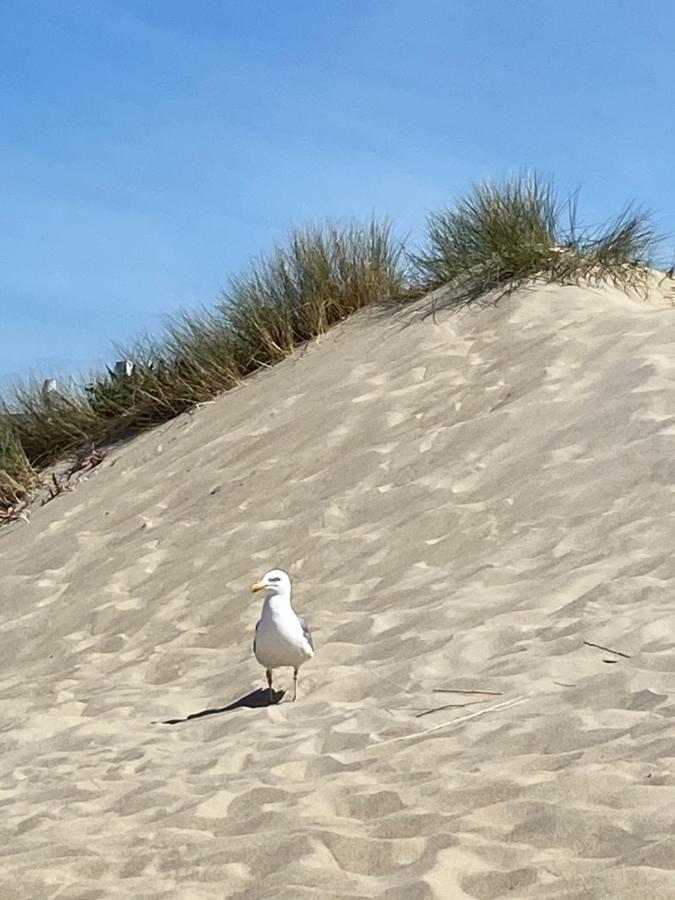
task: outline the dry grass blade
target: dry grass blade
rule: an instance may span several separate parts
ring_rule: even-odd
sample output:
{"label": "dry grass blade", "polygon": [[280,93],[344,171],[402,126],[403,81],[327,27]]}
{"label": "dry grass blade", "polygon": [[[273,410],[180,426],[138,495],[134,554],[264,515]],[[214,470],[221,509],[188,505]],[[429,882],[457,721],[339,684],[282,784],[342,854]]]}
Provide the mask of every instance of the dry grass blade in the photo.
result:
{"label": "dry grass blade", "polygon": [[431,714],[453,708],[466,708],[464,707],[490,702],[487,698],[486,699],[469,701],[464,703],[452,703],[432,708],[426,709],[415,716],[415,718],[421,718]]}
{"label": "dry grass blade", "polygon": [[503,711],[523,703],[532,693],[531,691],[482,709],[475,712],[458,717],[438,724],[424,730],[394,737],[376,743],[368,749],[375,750],[396,743],[418,739],[424,739],[429,735],[449,727],[461,724],[492,712]]}
{"label": "dry grass blade", "polygon": [[460,689],[440,688],[436,688],[432,691],[435,693],[455,693],[465,695],[477,694],[480,695],[497,696],[502,695],[503,692],[499,691],[493,691],[473,689]]}

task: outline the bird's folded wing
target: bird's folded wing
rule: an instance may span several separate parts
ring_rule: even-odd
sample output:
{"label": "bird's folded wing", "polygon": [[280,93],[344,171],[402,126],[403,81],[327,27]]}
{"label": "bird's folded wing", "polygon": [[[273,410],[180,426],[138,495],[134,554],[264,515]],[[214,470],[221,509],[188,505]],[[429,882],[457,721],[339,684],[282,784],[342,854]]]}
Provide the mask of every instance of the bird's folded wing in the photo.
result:
{"label": "bird's folded wing", "polygon": [[256,624],[255,629],[255,633],[253,643],[253,651],[255,655],[256,649],[256,638],[258,629],[260,624],[260,619]]}
{"label": "bird's folded wing", "polygon": [[299,616],[298,615],[298,619],[301,625],[304,636],[313,650],[315,649],[314,646],[311,633],[304,618]]}

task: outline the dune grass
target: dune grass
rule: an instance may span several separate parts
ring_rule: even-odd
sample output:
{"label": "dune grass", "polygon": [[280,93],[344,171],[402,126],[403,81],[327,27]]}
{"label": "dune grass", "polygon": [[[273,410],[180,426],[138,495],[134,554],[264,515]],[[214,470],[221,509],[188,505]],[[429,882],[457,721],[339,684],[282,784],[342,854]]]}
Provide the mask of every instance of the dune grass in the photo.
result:
{"label": "dune grass", "polygon": [[119,351],[134,363],[133,373],[121,375],[110,369],[93,377],[91,383],[78,389],[44,392],[35,381],[17,386],[0,408],[0,448],[6,448],[0,457],[0,510],[8,510],[24,499],[36,484],[37,471],[82,446],[125,436],[165,421],[230,388],[261,367],[273,366],[300,344],[316,336],[363,307],[401,294],[406,279],[403,245],[393,236],[389,223],[373,221],[364,226],[327,224],[294,231],[287,242],[254,262],[243,276],[235,277],[213,308],[187,312],[168,321],[163,335],[157,340],[146,340]]}
{"label": "dune grass", "polygon": [[36,470],[30,463],[25,453],[9,419],[0,415],[0,521],[8,512],[27,499],[30,494],[39,484],[40,478]]}
{"label": "dune grass", "polygon": [[92,439],[97,438],[97,418],[81,390],[67,388],[57,391],[45,393],[36,381],[32,380],[15,387],[9,399],[4,403],[4,414],[15,413],[12,417],[14,433],[31,465],[38,469],[44,468],[67,452]]}
{"label": "dune grass", "polygon": [[643,291],[659,239],[648,213],[629,205],[608,222],[596,227],[579,226],[577,219],[577,193],[561,198],[551,181],[532,174],[523,174],[500,183],[486,182],[477,184],[451,208],[430,215],[427,221],[426,243],[421,251],[412,257],[417,277],[429,290],[449,283],[456,287],[455,299],[461,303],[497,290],[508,292],[535,278],[562,284],[610,282],[624,289]]}
{"label": "dune grass", "polygon": [[407,301],[437,287],[451,284],[450,303],[464,303],[491,292],[506,293],[535,278],[562,284],[608,281],[626,290],[645,290],[658,239],[649,215],[630,205],[599,228],[580,227],[577,222],[577,196],[560,197],[549,180],[527,173],[500,183],[478,183],[451,208],[429,215],[423,247],[409,255],[386,222],[317,226],[295,231],[284,244],[254,261],[244,274],[235,278],[212,307],[186,312],[167,321],[163,334],[156,340],[144,339],[118,353],[134,363],[131,375],[108,371],[96,374],[88,385],[69,390],[44,393],[36,382],[19,385],[10,397],[0,400],[0,514],[23,502],[39,482],[39,472],[51,463],[84,447],[123,437],[168,420],[234,386],[259,368],[275,365],[300,344],[315,337],[363,307],[388,300]]}

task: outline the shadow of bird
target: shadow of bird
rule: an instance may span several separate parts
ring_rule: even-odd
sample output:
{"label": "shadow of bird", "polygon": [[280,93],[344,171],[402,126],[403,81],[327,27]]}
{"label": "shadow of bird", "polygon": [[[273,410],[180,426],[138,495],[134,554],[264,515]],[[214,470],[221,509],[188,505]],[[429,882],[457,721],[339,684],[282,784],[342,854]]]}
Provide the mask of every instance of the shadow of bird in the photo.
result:
{"label": "shadow of bird", "polygon": [[174,725],[214,715],[230,712],[244,708],[260,708],[278,704],[284,696],[285,691],[275,691],[272,698],[268,689],[257,689],[221,708],[208,708],[181,718],[175,718],[152,724],[165,724]]}

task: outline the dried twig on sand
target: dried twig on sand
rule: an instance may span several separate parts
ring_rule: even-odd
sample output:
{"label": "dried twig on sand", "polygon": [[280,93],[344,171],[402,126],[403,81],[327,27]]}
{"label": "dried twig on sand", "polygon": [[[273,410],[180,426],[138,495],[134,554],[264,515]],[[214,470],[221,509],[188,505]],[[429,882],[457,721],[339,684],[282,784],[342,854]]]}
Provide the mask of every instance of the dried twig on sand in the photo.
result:
{"label": "dried twig on sand", "polygon": [[65,474],[68,479],[72,478],[76,473],[93,469],[102,463],[106,457],[106,451],[101,448],[97,448],[93,443],[87,447],[79,451],[76,456],[72,466]]}
{"label": "dried twig on sand", "polygon": [[68,477],[58,477],[53,472],[51,475],[51,482],[47,481],[44,485],[48,493],[41,501],[41,506],[45,505],[64,493],[72,491],[74,488],[69,482]]}
{"label": "dried twig on sand", "polygon": [[22,520],[28,524],[30,521],[30,510],[28,510],[25,502],[23,502],[4,510],[0,510],[0,525],[7,524],[17,521]]}
{"label": "dried twig on sand", "polygon": [[412,740],[416,738],[423,739],[430,734],[451,726],[460,724],[491,712],[505,710],[524,702],[532,693],[531,691],[510,699],[457,718],[452,720],[446,721],[422,731],[418,731],[411,734],[397,736],[371,745],[370,749],[375,750],[391,744],[408,740]]}
{"label": "dried twig on sand", "polygon": [[587,646],[591,647],[620,656],[624,658],[630,659],[632,658],[629,654],[604,646],[591,642],[584,640],[583,643]]}
{"label": "dried twig on sand", "polygon": [[434,693],[447,693],[470,694],[475,694],[495,696],[503,695],[503,692],[499,691],[475,690],[453,689],[434,689]]}
{"label": "dried twig on sand", "polygon": [[417,714],[414,718],[420,718],[436,712],[446,710],[452,708],[462,708],[478,704],[489,702],[486,698],[485,700],[476,700],[463,703],[452,703],[426,710]]}

